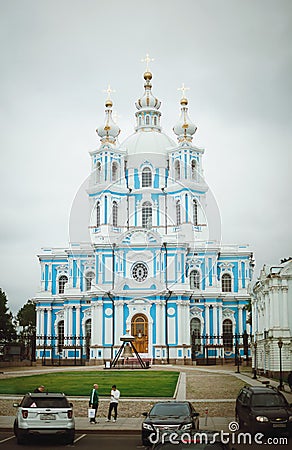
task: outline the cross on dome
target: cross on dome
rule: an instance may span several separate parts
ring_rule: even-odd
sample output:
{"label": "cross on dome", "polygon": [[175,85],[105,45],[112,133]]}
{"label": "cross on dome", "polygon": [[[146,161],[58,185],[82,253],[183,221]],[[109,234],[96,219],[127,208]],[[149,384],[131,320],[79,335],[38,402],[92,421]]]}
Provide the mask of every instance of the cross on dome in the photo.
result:
{"label": "cross on dome", "polygon": [[110,95],[111,97],[111,93],[116,92],[115,90],[111,88],[110,84],[109,83],[107,89],[103,90],[103,92],[107,93],[107,100],[111,100]]}
{"label": "cross on dome", "polygon": [[185,87],[185,85],[186,84],[182,83],[182,87],[176,89],[179,91],[182,91],[182,98],[185,98],[185,91],[190,90],[190,89],[189,87]]}
{"label": "cross on dome", "polygon": [[149,54],[147,53],[145,58],[140,60],[142,61],[140,62],[145,62],[146,64],[146,72],[147,72],[151,71],[149,69],[149,63],[154,61],[154,58],[150,58]]}

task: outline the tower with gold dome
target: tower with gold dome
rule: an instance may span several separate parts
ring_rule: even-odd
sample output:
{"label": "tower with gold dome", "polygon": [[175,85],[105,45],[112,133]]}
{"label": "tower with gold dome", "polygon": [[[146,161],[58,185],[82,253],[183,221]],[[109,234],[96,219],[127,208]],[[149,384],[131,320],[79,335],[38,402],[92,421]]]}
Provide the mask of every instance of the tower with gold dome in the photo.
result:
{"label": "tower with gold dome", "polygon": [[250,327],[246,323],[248,295],[247,288],[252,275],[253,261],[252,254],[246,245],[222,245],[221,240],[220,215],[213,196],[203,176],[203,150],[193,143],[197,128],[189,116],[186,88],[182,87],[181,109],[179,118],[173,129],[177,142],[162,131],[160,106],[161,102],[152,93],[152,75],[148,66],[144,76],[144,94],[136,101],[135,125],[134,132],[121,143],[118,139],[121,130],[112,116],[113,102],[110,97],[111,89],[107,90],[104,124],[96,129],[101,143],[90,153],[91,169],[87,191],[90,208],[88,228],[89,236],[88,242],[71,242],[67,249],[45,248],[39,256],[41,268],[41,287],[35,298],[37,309],[37,360],[57,361],[64,364],[88,361],[97,364],[113,358],[120,347],[120,338],[128,329],[135,338],[136,347],[143,358],[155,363],[199,362],[209,358],[234,358],[234,336],[243,334]]}

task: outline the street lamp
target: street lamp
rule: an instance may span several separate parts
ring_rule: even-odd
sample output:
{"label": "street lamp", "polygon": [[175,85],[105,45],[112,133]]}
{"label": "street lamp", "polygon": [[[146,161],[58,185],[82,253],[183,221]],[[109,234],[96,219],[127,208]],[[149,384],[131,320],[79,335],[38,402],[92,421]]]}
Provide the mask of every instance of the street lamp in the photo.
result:
{"label": "street lamp", "polygon": [[253,375],[253,379],[257,379],[257,343],[255,340],[254,345],[254,364]]}
{"label": "street lamp", "polygon": [[278,388],[279,390],[283,390],[283,384],[282,367],[282,352],[283,342],[281,338],[279,338],[278,343],[279,350],[280,364],[280,384]]}

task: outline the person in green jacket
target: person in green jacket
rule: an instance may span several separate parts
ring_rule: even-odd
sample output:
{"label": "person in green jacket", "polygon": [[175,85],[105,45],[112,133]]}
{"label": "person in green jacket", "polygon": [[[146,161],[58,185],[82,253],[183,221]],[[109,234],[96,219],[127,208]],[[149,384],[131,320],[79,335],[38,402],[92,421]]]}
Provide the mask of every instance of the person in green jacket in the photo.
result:
{"label": "person in green jacket", "polygon": [[98,408],[99,403],[98,390],[98,384],[94,384],[93,387],[93,389],[91,391],[89,403],[89,407],[93,409],[95,409],[95,414],[94,418],[90,418],[90,423],[96,423],[96,416]]}

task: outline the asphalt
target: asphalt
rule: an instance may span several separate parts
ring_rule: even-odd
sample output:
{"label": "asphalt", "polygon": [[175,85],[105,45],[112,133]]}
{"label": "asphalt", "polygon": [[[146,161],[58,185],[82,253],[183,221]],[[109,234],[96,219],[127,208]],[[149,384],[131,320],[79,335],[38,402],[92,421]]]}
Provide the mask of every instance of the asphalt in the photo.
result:
{"label": "asphalt", "polygon": [[[117,432],[120,434],[140,434],[143,417],[139,418],[120,418],[115,422],[107,422],[105,417],[97,417],[97,423],[92,425],[86,417],[76,417],[76,431],[80,433],[102,433],[107,434],[113,432]],[[190,369],[196,371],[196,370],[210,372],[218,375],[223,374],[233,375],[250,385],[261,386],[267,382],[274,387],[278,387],[279,382],[261,376],[255,379],[248,373],[235,373],[230,370],[225,370],[213,368],[201,367]],[[223,412],[222,417],[218,417],[200,416],[200,429],[217,430],[229,431],[229,423],[235,420],[234,417],[225,417]],[[180,374],[177,386],[174,395],[175,400],[186,400],[186,367],[180,367],[174,366],[173,368],[180,370]],[[14,416],[0,416],[0,431],[12,431],[14,419]],[[284,394],[289,403],[292,403],[292,395],[285,384],[285,389]],[[219,403],[229,401],[233,402],[233,399],[214,399],[213,401]],[[210,399],[187,399],[191,401],[212,402]],[[13,397],[4,395],[0,397],[4,399],[10,398],[13,402]],[[142,401],[138,399],[130,399],[133,401]],[[79,398],[77,400],[84,400],[85,398]],[[157,401],[158,399],[152,399]]]}

